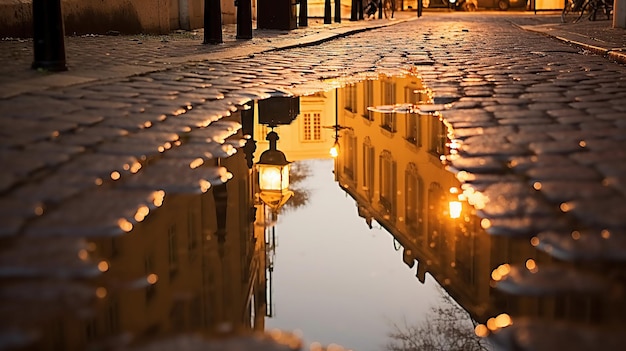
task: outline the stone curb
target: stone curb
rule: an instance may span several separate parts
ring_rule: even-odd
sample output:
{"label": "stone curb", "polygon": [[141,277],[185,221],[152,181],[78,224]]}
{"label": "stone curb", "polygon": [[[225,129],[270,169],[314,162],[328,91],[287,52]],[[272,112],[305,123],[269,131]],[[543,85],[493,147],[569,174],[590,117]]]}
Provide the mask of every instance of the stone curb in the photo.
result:
{"label": "stone curb", "polygon": [[519,25],[515,25],[524,30],[543,34],[547,36],[552,37],[565,43],[578,47],[582,49],[607,58],[622,64],[626,64],[626,54],[620,49],[609,48],[598,46],[567,38],[564,36],[557,34],[552,34],[551,31],[553,30],[550,26],[542,25],[533,26]]}

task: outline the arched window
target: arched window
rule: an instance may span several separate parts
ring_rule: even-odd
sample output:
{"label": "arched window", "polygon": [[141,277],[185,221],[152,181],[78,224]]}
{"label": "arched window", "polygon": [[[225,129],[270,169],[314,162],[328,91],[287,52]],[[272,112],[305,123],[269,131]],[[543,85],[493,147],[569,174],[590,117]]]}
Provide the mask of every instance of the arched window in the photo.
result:
{"label": "arched window", "polygon": [[405,173],[405,210],[406,224],[411,233],[421,234],[423,225],[423,181],[418,172],[417,166],[413,163],[408,163]]}
{"label": "arched window", "polygon": [[388,150],[384,150],[380,155],[380,203],[386,213],[386,219],[395,220],[396,212],[397,175],[397,166],[391,154]]}
{"label": "arched window", "polygon": [[444,240],[444,224],[445,198],[443,189],[439,183],[431,183],[428,190],[428,213],[427,236],[427,243],[430,248],[438,250],[443,248]]}

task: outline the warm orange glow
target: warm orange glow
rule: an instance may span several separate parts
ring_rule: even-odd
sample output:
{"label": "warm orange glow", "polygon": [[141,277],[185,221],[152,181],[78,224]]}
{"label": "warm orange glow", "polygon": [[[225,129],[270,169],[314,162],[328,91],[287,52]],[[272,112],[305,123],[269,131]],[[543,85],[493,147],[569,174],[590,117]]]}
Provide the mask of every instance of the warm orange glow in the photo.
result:
{"label": "warm orange glow", "polygon": [[504,313],[499,315],[498,315],[495,320],[495,325],[499,328],[503,328],[511,325],[512,324],[512,320],[510,316],[508,314]]}
{"label": "warm orange glow", "polygon": [[534,247],[538,246],[540,242],[540,239],[539,238],[535,236],[536,237],[532,237],[530,241],[531,245]]}
{"label": "warm orange glow", "polygon": [[491,227],[491,222],[490,220],[485,218],[481,220],[481,226],[483,229],[487,229]]}
{"label": "warm orange glow", "polygon": [[259,186],[261,190],[278,191],[286,190],[289,186],[289,165],[283,166],[275,166],[271,165],[259,164]]}
{"label": "warm orange glow", "polygon": [[489,318],[486,325],[489,330],[494,331],[498,329],[496,323],[495,318],[491,317],[493,318]]}
{"label": "warm orange glow", "polygon": [[88,259],[89,255],[87,250],[83,249],[81,249],[78,253],[79,260],[80,259],[84,261]]}
{"label": "warm orange glow", "polygon": [[110,176],[112,180],[119,180],[121,176],[119,172],[117,171],[113,171]]}
{"label": "warm orange glow", "polygon": [[154,206],[158,207],[162,206],[164,199],[165,195],[165,191],[163,190],[158,190],[153,193],[153,197],[152,201],[154,205]]}
{"label": "warm orange glow", "polygon": [[532,273],[536,273],[538,270],[538,268],[536,262],[532,259],[528,259],[525,264],[527,269]]}
{"label": "warm orange glow", "polygon": [[98,287],[96,290],[96,297],[100,298],[101,299],[106,297],[107,295],[107,289],[103,287]]}
{"label": "warm orange glow", "polygon": [[104,272],[108,271],[109,270],[109,266],[108,262],[104,261],[100,261],[97,266],[99,271]]}
{"label": "warm orange glow", "polygon": [[486,337],[489,335],[489,331],[487,327],[483,324],[480,324],[475,327],[475,334],[479,337]]}
{"label": "warm orange glow", "polygon": [[133,224],[124,218],[122,218],[118,220],[118,226],[125,232],[130,232],[133,228]]}
{"label": "warm orange glow", "polygon": [[331,157],[335,158],[338,157],[339,152],[337,143],[331,147],[330,152]]}
{"label": "warm orange glow", "polygon": [[541,190],[542,186],[542,183],[540,182],[534,182],[533,184],[533,188],[536,190]]}
{"label": "warm orange glow", "polygon": [[561,211],[563,212],[567,212],[571,210],[571,206],[570,205],[566,203],[562,203],[560,206]]}
{"label": "warm orange glow", "polygon": [[204,160],[201,158],[196,158],[189,165],[191,169],[195,169],[203,165],[204,164]]}
{"label": "warm orange glow", "polygon": [[571,233],[572,239],[577,240],[579,240],[581,236],[581,235],[579,231],[574,231]]}
{"label": "warm orange glow", "polygon": [[149,274],[146,278],[147,282],[152,285],[156,284],[158,280],[158,276],[156,274],[152,273],[153,274]]}
{"label": "warm orange glow", "polygon": [[200,188],[202,192],[202,193],[206,193],[211,187],[211,183],[208,181],[202,179],[202,180],[199,181]]}
{"label": "warm orange glow", "polygon": [[602,230],[601,233],[601,237],[604,239],[609,239],[611,235],[611,234],[609,230]]}
{"label": "warm orange glow", "polygon": [[103,180],[100,178],[96,178],[95,180],[95,184],[99,186],[103,184]]}
{"label": "warm orange glow", "polygon": [[145,218],[149,213],[149,209],[148,207],[144,205],[145,206],[141,206],[137,211],[134,217],[134,219],[138,222],[140,222],[144,220]]}
{"label": "warm orange glow", "polygon": [[449,204],[449,212],[450,218],[455,219],[460,218],[462,211],[462,203],[459,201],[450,201]]}

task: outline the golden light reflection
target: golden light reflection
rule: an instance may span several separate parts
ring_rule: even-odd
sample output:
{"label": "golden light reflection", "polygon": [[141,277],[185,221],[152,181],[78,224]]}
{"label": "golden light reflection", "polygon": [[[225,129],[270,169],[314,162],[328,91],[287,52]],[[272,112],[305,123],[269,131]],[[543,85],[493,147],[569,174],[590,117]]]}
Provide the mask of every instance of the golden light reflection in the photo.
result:
{"label": "golden light reflection", "polygon": [[101,299],[106,297],[107,295],[107,289],[103,287],[98,287],[96,290],[95,295],[96,293],[96,297]]}
{"label": "golden light reflection", "polygon": [[481,220],[481,226],[483,229],[487,229],[491,227],[491,222],[490,220],[485,218]]}
{"label": "golden light reflection", "polygon": [[338,157],[339,152],[338,147],[339,147],[337,143],[334,143],[336,144],[332,146],[330,150],[330,153],[331,157],[335,158]]}
{"label": "golden light reflection", "polygon": [[572,239],[575,240],[579,240],[581,237],[581,233],[578,231],[573,231],[571,234]]}
{"label": "golden light reflection", "polygon": [[117,171],[113,171],[110,176],[112,180],[119,180],[121,178],[121,174]]}
{"label": "golden light reflection", "polygon": [[122,218],[118,220],[118,226],[125,232],[130,232],[133,228],[133,224],[124,218]]}
{"label": "golden light reflection", "polygon": [[495,318],[491,317],[493,318],[489,318],[486,325],[487,327],[490,331],[494,331],[498,329],[496,323]]}
{"label": "golden light reflection", "polygon": [[530,242],[533,247],[535,247],[539,245],[540,241],[541,240],[537,237],[535,236],[531,238]]}
{"label": "golden light reflection", "polygon": [[103,182],[102,178],[96,178],[95,181],[94,181],[97,186],[99,186],[103,184]]}
{"label": "golden light reflection", "polygon": [[211,187],[211,183],[209,181],[201,179],[199,182],[200,188],[202,192],[202,193],[206,193]]}
{"label": "golden light reflection", "polygon": [[80,260],[85,261],[89,258],[89,254],[87,250],[86,249],[82,249],[78,252],[78,256]]}
{"label": "golden light reflection", "polygon": [[40,216],[44,214],[44,207],[41,205],[39,205],[34,208],[34,212],[36,216]]}
{"label": "golden light reflection", "polygon": [[560,206],[561,211],[564,212],[568,212],[572,209],[570,205],[567,203],[562,203]]}
{"label": "golden light reflection", "polygon": [[162,205],[166,194],[164,190],[159,190],[153,193],[153,204],[157,207],[163,206]]}
{"label": "golden light reflection", "polygon": [[144,220],[149,213],[150,210],[149,209],[147,206],[143,205],[137,211],[134,217],[134,219],[138,222],[140,222]]}
{"label": "golden light reflection", "polygon": [[148,121],[147,121],[143,124],[144,128],[150,128],[152,126],[152,122]]}
{"label": "golden light reflection", "polygon": [[203,165],[204,164],[204,160],[201,158],[196,158],[196,159],[192,161],[189,165],[189,166],[191,169],[195,169]]}
{"label": "golden light reflection", "polygon": [[509,264],[503,264],[498,267],[499,268],[494,269],[491,275],[491,276],[494,281],[500,281],[504,277],[510,273],[511,269]]}
{"label": "golden light reflection", "polygon": [[610,231],[605,229],[601,231],[601,237],[604,239],[609,239],[611,235]]}
{"label": "golden light reflection", "polygon": [[542,183],[540,182],[534,182],[533,184],[533,188],[536,190],[541,190],[542,186]]}
{"label": "golden light reflection", "polygon": [[538,267],[536,263],[533,259],[528,259],[525,264],[526,268],[532,273],[534,273],[538,272]]}
{"label": "golden light reflection", "polygon": [[489,329],[483,324],[478,324],[475,328],[474,333],[479,337],[487,337],[489,334]]}
{"label": "golden light reflection", "polygon": [[104,261],[100,261],[97,266],[97,267],[100,272],[105,272],[109,270],[109,266],[108,262]]}
{"label": "golden light reflection", "polygon": [[139,162],[134,162],[131,166],[130,168],[130,172],[134,174],[138,172],[142,167],[142,166]]}
{"label": "golden light reflection", "polygon": [[462,203],[459,201],[450,201],[449,204],[449,215],[451,219],[455,219],[460,218],[462,211]]}
{"label": "golden light reflection", "polygon": [[495,318],[495,324],[497,328],[504,328],[508,326],[512,325],[512,320],[510,316],[508,314],[504,313],[499,315]]}
{"label": "golden light reflection", "polygon": [[582,148],[585,148],[587,145],[586,141],[582,140],[579,142],[579,146]]}
{"label": "golden light reflection", "polygon": [[149,274],[146,278],[147,282],[152,285],[156,284],[158,280],[158,278],[157,274],[151,273],[153,274]]}

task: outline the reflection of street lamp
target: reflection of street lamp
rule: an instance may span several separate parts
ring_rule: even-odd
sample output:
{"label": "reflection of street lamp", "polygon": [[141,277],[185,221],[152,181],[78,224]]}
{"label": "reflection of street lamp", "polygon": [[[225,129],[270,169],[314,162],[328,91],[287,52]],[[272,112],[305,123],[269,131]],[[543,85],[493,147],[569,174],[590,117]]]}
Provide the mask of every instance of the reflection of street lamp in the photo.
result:
{"label": "reflection of street lamp", "polygon": [[450,193],[451,194],[457,198],[453,200],[449,201],[449,215],[451,219],[457,219],[461,217],[462,211],[462,202],[458,200],[458,195],[457,195],[459,191],[457,187],[453,187],[449,189]]}
{"label": "reflection of street lamp", "polygon": [[286,158],[283,152],[277,149],[276,145],[279,138],[277,132],[271,131],[266,138],[269,142],[269,149],[262,153],[257,164],[259,195],[260,199],[275,213],[280,209],[293,194],[289,189],[289,175],[290,163]]}

